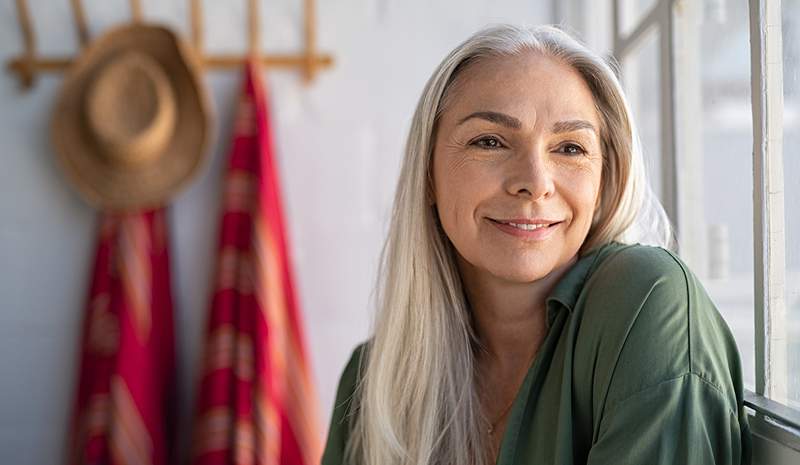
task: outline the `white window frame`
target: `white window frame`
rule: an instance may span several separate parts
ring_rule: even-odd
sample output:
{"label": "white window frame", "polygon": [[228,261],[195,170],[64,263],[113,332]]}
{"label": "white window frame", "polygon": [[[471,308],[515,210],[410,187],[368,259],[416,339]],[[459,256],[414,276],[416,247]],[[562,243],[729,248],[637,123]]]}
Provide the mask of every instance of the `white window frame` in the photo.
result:
{"label": "white window frame", "polygon": [[[800,464],[800,411],[786,407],[786,369],[787,353],[785,291],[785,258],[782,131],[783,87],[781,16],[781,0],[749,0],[752,117],[753,129],[754,295],[754,308],[756,392],[745,391],[745,405],[753,435],[753,464]],[[624,60],[655,27],[659,36],[661,127],[661,200],[676,229],[682,257],[694,268],[703,268],[706,263],[703,246],[681,238],[705,237],[703,213],[690,205],[702,184],[702,157],[693,153],[699,135],[691,120],[680,115],[696,114],[696,83],[690,79],[699,79],[692,47],[684,46],[693,31],[686,24],[686,8],[702,8],[702,2],[695,0],[656,0],[627,34],[622,30],[621,15],[632,0],[552,0],[555,21],[573,28],[596,50],[609,51],[624,65]],[[607,12],[598,16],[598,9],[603,9]]]}

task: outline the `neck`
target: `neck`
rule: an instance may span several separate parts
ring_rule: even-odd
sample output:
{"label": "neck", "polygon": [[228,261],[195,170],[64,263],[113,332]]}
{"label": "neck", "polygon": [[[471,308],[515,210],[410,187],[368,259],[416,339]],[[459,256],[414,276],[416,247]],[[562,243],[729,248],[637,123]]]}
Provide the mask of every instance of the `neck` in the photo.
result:
{"label": "neck", "polygon": [[514,370],[521,365],[527,366],[537,351],[547,332],[545,300],[561,277],[574,264],[574,259],[540,279],[533,282],[524,283],[512,282],[489,275],[485,272],[474,268],[459,257],[459,265],[467,297],[470,303],[477,336],[487,351],[480,356],[486,359],[481,362],[486,362],[502,372]]}

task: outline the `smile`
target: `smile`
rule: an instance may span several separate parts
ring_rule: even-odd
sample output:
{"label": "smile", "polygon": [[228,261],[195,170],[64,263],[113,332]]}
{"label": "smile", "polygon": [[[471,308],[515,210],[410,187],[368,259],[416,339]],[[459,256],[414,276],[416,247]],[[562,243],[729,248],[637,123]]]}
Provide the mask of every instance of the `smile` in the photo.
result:
{"label": "smile", "polygon": [[514,227],[525,230],[531,230],[543,228],[551,226],[548,224],[519,224],[511,222],[506,223],[507,224]]}
{"label": "smile", "polygon": [[538,241],[547,239],[563,222],[543,223],[524,223],[502,222],[490,219],[488,220],[501,231],[513,236],[530,240]]}

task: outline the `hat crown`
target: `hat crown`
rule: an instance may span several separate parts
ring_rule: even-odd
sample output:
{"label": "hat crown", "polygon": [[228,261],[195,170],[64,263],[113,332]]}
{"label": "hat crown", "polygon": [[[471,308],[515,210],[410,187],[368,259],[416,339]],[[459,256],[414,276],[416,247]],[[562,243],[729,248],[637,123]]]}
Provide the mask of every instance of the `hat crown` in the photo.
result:
{"label": "hat crown", "polygon": [[176,100],[169,79],[157,61],[149,56],[135,51],[127,51],[111,60],[99,69],[86,92],[85,113],[88,129],[108,162],[129,165],[140,165],[152,161],[160,156],[169,142],[176,125]]}
{"label": "hat crown", "polygon": [[210,138],[211,110],[199,60],[191,47],[167,27],[144,23],[130,23],[111,28],[82,49],[67,73],[55,104],[50,129],[51,138],[61,168],[86,201],[97,207],[110,210],[136,210],[164,205],[201,167]]}

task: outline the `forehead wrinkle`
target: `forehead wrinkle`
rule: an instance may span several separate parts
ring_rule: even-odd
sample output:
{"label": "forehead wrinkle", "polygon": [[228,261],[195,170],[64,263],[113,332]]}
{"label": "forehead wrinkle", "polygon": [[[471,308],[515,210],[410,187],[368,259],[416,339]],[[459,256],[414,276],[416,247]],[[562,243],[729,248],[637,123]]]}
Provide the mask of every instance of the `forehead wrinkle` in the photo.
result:
{"label": "forehead wrinkle", "polygon": [[[530,118],[530,125],[522,117],[527,115],[527,109],[515,105],[515,99],[508,99],[509,94],[529,93],[532,81],[551,87],[556,86],[565,92],[568,101],[579,106],[567,105],[578,112],[570,111],[565,121],[582,120],[586,121],[597,137],[602,138],[603,121],[596,107],[595,97],[584,78],[574,67],[554,57],[534,53],[537,59],[545,59],[542,65],[530,66],[524,54],[513,56],[482,57],[469,63],[455,76],[445,94],[436,117],[438,124],[442,112],[451,110],[465,100],[473,100],[475,104],[472,109],[475,113],[485,111],[494,111],[514,117],[522,122],[522,127],[539,126],[545,130],[554,133],[566,132],[566,126],[559,121],[553,124],[554,128],[540,126],[546,121],[558,118],[559,108],[563,108],[568,102],[563,100],[564,95],[555,96],[536,93],[535,117]],[[591,115],[582,113],[585,106],[573,100],[587,90],[591,103]],[[522,67],[526,69],[502,69],[499,73],[492,64],[503,66],[504,62],[513,61],[523,59]],[[532,80],[519,79],[518,72],[523,72],[531,76]],[[564,76],[559,70],[566,68],[573,72],[569,76]],[[474,89],[489,88],[489,95]],[[460,125],[466,118],[462,118],[450,124]],[[495,118],[489,122],[497,123],[499,119]],[[584,88],[580,90],[576,89],[575,84]],[[556,118],[547,118],[548,114]]]}

